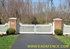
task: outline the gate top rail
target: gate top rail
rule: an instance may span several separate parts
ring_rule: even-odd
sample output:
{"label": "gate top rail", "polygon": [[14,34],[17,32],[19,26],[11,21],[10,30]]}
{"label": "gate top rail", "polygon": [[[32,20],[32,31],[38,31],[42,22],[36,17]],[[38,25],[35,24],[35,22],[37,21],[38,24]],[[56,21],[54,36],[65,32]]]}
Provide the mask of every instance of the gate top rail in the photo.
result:
{"label": "gate top rail", "polygon": [[25,24],[19,23],[21,27],[22,26],[36,26],[33,24]]}
{"label": "gate top rail", "polygon": [[51,26],[53,24],[38,24],[35,26]]}
{"label": "gate top rail", "polygon": [[53,23],[45,24],[35,24],[37,25],[33,24],[26,24],[18,23],[22,26],[51,26],[52,24]]}

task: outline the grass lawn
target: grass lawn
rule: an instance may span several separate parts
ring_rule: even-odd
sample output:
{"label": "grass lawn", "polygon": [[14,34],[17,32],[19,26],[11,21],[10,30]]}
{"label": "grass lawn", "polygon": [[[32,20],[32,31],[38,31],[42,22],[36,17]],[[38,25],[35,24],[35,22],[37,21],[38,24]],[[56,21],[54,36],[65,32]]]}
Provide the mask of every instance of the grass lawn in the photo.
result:
{"label": "grass lawn", "polygon": [[0,36],[0,49],[10,49],[10,48],[17,36],[18,35],[9,35],[7,36]]}
{"label": "grass lawn", "polygon": [[64,36],[55,36],[55,38],[56,38],[62,42],[68,45],[70,45],[70,37]]}

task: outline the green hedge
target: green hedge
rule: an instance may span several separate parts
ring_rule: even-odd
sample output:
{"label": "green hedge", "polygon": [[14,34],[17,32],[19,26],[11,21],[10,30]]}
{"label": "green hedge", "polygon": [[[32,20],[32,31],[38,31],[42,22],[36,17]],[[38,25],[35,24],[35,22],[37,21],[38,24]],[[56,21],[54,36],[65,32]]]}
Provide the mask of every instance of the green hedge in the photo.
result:
{"label": "green hedge", "polygon": [[15,32],[15,29],[11,28],[8,28],[6,32],[7,35],[15,34],[16,30]]}
{"label": "green hedge", "polygon": [[54,33],[55,31],[55,34],[59,35],[63,35],[63,31],[60,29],[55,29]]}

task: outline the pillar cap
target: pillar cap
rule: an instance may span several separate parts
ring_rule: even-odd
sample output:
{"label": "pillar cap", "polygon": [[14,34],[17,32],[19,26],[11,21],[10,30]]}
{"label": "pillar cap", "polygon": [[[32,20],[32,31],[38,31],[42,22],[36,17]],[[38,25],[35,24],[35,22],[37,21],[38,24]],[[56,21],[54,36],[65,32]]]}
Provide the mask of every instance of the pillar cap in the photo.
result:
{"label": "pillar cap", "polygon": [[16,20],[18,18],[8,18],[11,20]]}
{"label": "pillar cap", "polygon": [[54,18],[56,19],[52,19],[55,20],[63,20],[59,18]]}

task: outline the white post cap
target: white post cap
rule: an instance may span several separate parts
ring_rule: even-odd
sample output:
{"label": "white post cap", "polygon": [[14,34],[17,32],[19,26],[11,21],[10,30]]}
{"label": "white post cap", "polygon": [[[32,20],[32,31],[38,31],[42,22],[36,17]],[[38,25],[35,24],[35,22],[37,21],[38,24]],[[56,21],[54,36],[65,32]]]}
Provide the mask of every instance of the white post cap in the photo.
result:
{"label": "white post cap", "polygon": [[56,19],[52,19],[55,20],[63,20],[59,18],[54,18]]}
{"label": "white post cap", "polygon": [[16,18],[10,18],[8,19],[14,20],[18,19]]}

